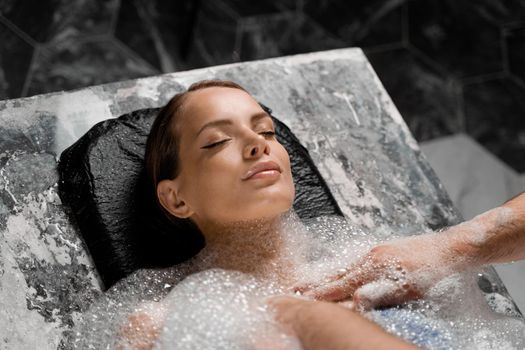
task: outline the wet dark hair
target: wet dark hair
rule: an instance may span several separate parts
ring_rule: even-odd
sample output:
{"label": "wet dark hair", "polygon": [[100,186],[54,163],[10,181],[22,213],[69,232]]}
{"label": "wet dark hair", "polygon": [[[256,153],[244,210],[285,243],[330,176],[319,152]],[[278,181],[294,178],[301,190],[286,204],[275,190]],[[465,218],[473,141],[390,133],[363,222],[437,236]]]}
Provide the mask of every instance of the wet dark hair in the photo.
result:
{"label": "wet dark hair", "polygon": [[196,225],[189,219],[184,219],[178,218],[169,213],[161,204],[156,193],[157,186],[162,180],[175,178],[179,175],[181,167],[179,156],[179,141],[180,135],[177,135],[177,121],[180,119],[182,107],[187,97],[191,92],[211,87],[225,87],[239,89],[246,92],[248,91],[235,82],[227,80],[202,80],[191,85],[187,90],[172,97],[168,103],[160,110],[152,126],[147,140],[145,154],[145,164],[148,178],[158,207],[170,220],[182,224],[185,220],[188,225],[194,226],[187,229],[197,229]]}

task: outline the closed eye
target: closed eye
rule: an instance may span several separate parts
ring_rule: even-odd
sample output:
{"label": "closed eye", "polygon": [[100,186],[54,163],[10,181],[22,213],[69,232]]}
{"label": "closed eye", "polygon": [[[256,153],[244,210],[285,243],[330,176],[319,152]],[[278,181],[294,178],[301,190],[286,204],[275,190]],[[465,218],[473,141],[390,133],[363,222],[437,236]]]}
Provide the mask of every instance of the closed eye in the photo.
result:
{"label": "closed eye", "polygon": [[273,131],[264,131],[266,132],[261,132],[260,134],[271,137],[275,135],[275,132]]}
{"label": "closed eye", "polygon": [[[224,143],[225,142],[230,140],[232,139],[226,139],[219,141],[202,147],[203,149],[207,149],[212,148]],[[275,136],[276,133],[273,131],[265,131],[265,132],[258,133],[267,137],[271,137]]]}
{"label": "closed eye", "polygon": [[231,140],[229,139],[224,139],[226,140],[222,140],[208,145],[201,147],[204,149],[212,148],[221,144],[225,142]]}

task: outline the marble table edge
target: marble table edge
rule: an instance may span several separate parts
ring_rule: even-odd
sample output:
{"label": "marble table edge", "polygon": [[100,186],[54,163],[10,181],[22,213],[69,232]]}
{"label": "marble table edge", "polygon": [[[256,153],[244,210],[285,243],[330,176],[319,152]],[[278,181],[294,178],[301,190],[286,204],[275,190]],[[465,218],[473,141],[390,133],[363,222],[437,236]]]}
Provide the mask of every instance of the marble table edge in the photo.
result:
{"label": "marble table edge", "polygon": [[23,97],[10,99],[0,100],[0,111],[16,101],[22,103],[37,99],[49,97],[67,93],[79,92],[96,88],[110,88],[116,85],[128,82],[144,82],[150,80],[169,77],[170,78],[175,78],[187,76],[189,81],[193,76],[198,76],[204,72],[208,72],[212,73],[249,63],[258,63],[262,62],[269,63],[285,64],[296,63],[307,63],[319,60],[354,59],[368,61],[362,49],[358,47],[351,47],[337,49],[305,53],[246,61],[236,62],[213,66],[205,67],[182,71],[178,71],[138,78],[121,80],[107,83],[87,86],[69,90],[63,90]]}

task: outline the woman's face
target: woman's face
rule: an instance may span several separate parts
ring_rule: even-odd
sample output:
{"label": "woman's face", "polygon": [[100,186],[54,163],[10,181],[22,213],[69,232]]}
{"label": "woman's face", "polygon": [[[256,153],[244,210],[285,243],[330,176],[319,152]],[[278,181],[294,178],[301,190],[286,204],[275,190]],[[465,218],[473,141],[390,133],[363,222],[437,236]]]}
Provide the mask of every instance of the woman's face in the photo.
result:
{"label": "woman's face", "polygon": [[[223,87],[211,87],[192,92],[187,95],[182,107],[181,119],[176,123],[176,133],[180,138],[179,156],[181,169],[177,178],[170,180],[175,198],[171,213],[179,217],[191,217],[200,229],[218,224],[225,224],[249,220],[272,219],[291,208],[295,194],[288,153],[273,134],[275,130],[272,119],[249,94],[239,89]],[[265,165],[266,172],[253,167]]]}

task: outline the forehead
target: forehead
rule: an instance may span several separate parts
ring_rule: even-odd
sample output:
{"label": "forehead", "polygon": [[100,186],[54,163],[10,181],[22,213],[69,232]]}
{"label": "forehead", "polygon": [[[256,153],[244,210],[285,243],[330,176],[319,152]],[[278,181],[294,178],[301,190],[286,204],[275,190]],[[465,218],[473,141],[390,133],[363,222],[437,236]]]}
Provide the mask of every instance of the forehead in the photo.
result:
{"label": "forehead", "polygon": [[244,117],[248,117],[254,113],[262,111],[262,109],[254,98],[246,92],[240,89],[224,87],[209,87],[189,93],[183,105],[184,125],[195,130],[206,123],[213,120],[227,118],[232,119]]}

